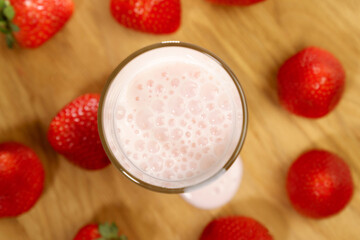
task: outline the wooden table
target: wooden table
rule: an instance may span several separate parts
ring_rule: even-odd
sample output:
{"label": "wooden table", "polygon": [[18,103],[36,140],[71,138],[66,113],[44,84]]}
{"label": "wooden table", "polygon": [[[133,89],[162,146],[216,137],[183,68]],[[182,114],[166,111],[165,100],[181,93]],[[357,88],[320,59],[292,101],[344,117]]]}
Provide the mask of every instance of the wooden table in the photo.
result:
{"label": "wooden table", "polygon": [[[0,240],[60,240],[71,239],[82,225],[90,222],[115,221],[131,240],[149,239],[158,240],[197,239],[206,223],[216,217],[236,214],[254,217],[266,225],[277,240],[289,239],[346,240],[360,239],[360,193],[357,188],[349,206],[337,216],[323,220],[311,220],[303,217],[293,210],[287,198],[284,186],[286,172],[292,160],[305,150],[315,147],[327,149],[339,154],[349,163],[356,186],[360,186],[360,93],[360,3],[356,0],[321,0],[270,0],[249,8],[216,6],[201,0],[196,1],[182,0],[182,26],[175,34],[155,36],[126,29],[115,22],[109,12],[108,1],[88,0],[75,0],[76,8],[74,15],[65,28],[50,41],[36,50],[15,49],[10,51],[5,47],[4,40],[0,39],[0,141],[15,140],[31,146],[40,156],[46,171],[46,185],[44,193],[33,209],[20,217],[0,220]],[[200,45],[214,52],[230,65],[241,81],[247,96],[250,118],[247,140],[241,154],[244,161],[244,177],[240,189],[231,203],[220,209],[206,211],[193,208],[176,195],[167,195],[149,191],[133,184],[111,166],[101,171],[90,172],[75,167],[52,150],[46,139],[47,128],[52,117],[67,103],[81,94],[89,92],[100,92],[111,71],[128,55],[141,47],[164,40],[180,40]],[[290,114],[279,106],[276,91],[276,71],[286,58],[308,45],[320,46],[334,53],[344,65],[347,75],[346,91],[338,107],[327,117],[317,120],[303,119]]]}

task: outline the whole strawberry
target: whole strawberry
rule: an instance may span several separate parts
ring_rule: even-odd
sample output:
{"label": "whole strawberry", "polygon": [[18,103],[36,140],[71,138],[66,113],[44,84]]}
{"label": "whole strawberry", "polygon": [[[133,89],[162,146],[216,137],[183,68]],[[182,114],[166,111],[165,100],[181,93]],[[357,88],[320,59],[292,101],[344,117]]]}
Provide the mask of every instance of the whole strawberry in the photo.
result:
{"label": "whole strawberry", "polygon": [[252,218],[239,216],[235,216],[231,217],[225,217],[216,219],[212,221],[206,226],[201,235],[200,240],[273,240],[267,229],[261,224]]}
{"label": "whole strawberry", "polygon": [[65,156],[69,160],[76,165],[86,169],[102,169],[110,163],[101,144],[97,126],[97,113],[100,96],[99,94],[86,94],[77,98],[66,106],[55,116],[50,125],[48,132],[48,139],[53,148],[59,153]]}
{"label": "whole strawberry", "polygon": [[28,48],[34,48],[38,47],[48,40],[61,29],[71,16],[72,15],[74,6],[72,0],[8,0],[0,0],[0,19],[5,19],[0,24],[0,31],[6,35],[6,40],[9,47],[11,48],[16,41],[20,46]]}
{"label": "whole strawberry", "polygon": [[110,9],[112,14],[117,21],[121,24],[128,28],[131,28],[140,31],[157,34],[163,34],[175,32],[180,26],[181,12],[180,0],[135,0],[131,1],[125,0],[111,0],[110,5]]}
{"label": "whole strawberry", "polygon": [[278,73],[278,94],[281,104],[289,111],[300,116],[311,118],[318,118],[324,116],[334,109],[343,94],[345,82],[345,72],[340,62],[330,53],[324,50],[314,47],[308,47],[298,53],[289,59],[283,64]]}
{"label": "whole strawberry", "polygon": [[231,5],[246,6],[255,4],[266,0],[206,0],[208,1],[216,4]]}
{"label": "whole strawberry", "polygon": [[286,186],[288,195],[291,202],[295,209],[300,213],[306,216],[314,218],[324,218],[335,214],[342,210],[347,205],[351,198],[353,193],[353,182],[349,168],[343,160],[335,154],[322,150],[312,150],[303,154],[298,158],[295,161],[290,168],[288,173]]}
{"label": "whole strawberry", "polygon": [[44,171],[43,166],[35,152],[28,147],[18,143],[12,142],[9,142],[0,144],[0,217],[14,217],[26,212],[32,208],[39,198],[43,190],[44,182]]}
{"label": "whole strawberry", "polygon": [[119,235],[119,233],[118,229],[114,223],[110,224],[106,223],[104,224],[89,224],[81,228],[78,232],[74,239],[75,240],[100,240],[98,239],[105,240],[127,240],[127,237],[123,235]]}

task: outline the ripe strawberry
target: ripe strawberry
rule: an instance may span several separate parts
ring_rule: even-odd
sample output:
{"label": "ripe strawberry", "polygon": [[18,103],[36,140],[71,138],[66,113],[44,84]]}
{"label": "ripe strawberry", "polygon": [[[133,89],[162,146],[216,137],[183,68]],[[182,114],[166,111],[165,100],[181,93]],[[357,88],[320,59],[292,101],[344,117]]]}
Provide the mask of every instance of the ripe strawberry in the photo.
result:
{"label": "ripe strawberry", "polygon": [[181,12],[180,0],[135,0],[131,1],[125,0],[111,0],[110,4],[110,8],[111,12],[114,17],[118,22],[126,27],[145,32],[157,34],[162,34],[175,32],[179,28],[180,24]]}
{"label": "ripe strawberry", "polygon": [[42,192],[44,184],[44,170],[41,162],[33,150],[28,147],[18,143],[12,142],[0,144],[0,217],[14,217],[30,210],[39,198]]}
{"label": "ripe strawberry", "polygon": [[86,94],[77,98],[66,106],[55,116],[50,125],[48,132],[48,139],[53,148],[59,153],[63,155],[74,164],[86,169],[102,169],[110,163],[101,144],[97,126],[97,113],[100,96],[99,94]]}
{"label": "ripe strawberry", "polygon": [[74,6],[72,0],[13,0],[0,0],[0,20],[4,20],[0,25],[0,31],[6,34],[7,46],[12,47],[15,41],[15,39],[20,46],[28,48],[34,48],[39,46],[48,40],[61,29],[71,16],[73,11]]}
{"label": "ripe strawberry", "polygon": [[110,224],[107,223],[103,224],[89,224],[80,229],[74,239],[75,240],[99,240],[97,239],[106,240],[127,240],[127,237],[123,235],[119,235],[118,230],[118,229],[114,223]]}
{"label": "ripe strawberry", "polygon": [[225,217],[216,219],[210,222],[205,228],[201,235],[200,240],[271,240],[273,239],[266,228],[263,225],[251,218],[238,216],[234,216],[232,217]]}
{"label": "ripe strawberry", "polygon": [[291,202],[295,209],[300,213],[306,216],[314,218],[322,218],[330,216],[339,212],[347,205],[351,198],[353,193],[353,182],[349,168],[343,160],[335,154],[322,150],[311,150],[301,155],[292,165],[289,170],[287,178],[287,192]]}
{"label": "ripe strawberry", "polygon": [[216,4],[231,5],[246,6],[255,4],[266,0],[206,0],[208,1]]}
{"label": "ripe strawberry", "polygon": [[311,118],[319,118],[329,113],[338,103],[344,91],[345,79],[345,72],[340,62],[330,53],[324,50],[314,47],[309,47],[301,51],[286,61],[279,70],[278,77],[278,94],[281,104],[289,111],[301,116]]}

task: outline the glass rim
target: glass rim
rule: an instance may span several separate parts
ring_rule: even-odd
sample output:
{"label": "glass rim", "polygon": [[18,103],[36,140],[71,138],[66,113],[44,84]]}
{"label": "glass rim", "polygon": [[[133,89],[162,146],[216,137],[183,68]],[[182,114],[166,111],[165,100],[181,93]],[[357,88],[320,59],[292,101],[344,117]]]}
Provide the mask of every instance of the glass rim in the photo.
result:
{"label": "glass rim", "polygon": [[[152,44],[142,48],[134,52],[124,59],[113,71],[109,77],[103,89],[99,103],[98,114],[98,130],[101,142],[102,145],[109,159],[114,166],[131,181],[143,187],[153,191],[165,193],[182,193],[191,188],[196,188],[207,183],[223,174],[230,168],[237,158],[244,144],[248,125],[248,113],[245,95],[244,91],[236,76],[223,60],[213,53],[208,50],[193,44],[179,41],[164,41],[158,43]],[[169,188],[153,185],[142,180],[134,176],[121,165],[116,159],[105,137],[103,122],[103,108],[106,97],[112,83],[120,71],[130,62],[138,56],[144,53],[158,48],[167,47],[172,47],[170,46],[190,48],[209,56],[221,65],[221,67],[228,73],[235,85],[239,95],[241,102],[243,113],[242,130],[237,144],[231,156],[221,168],[214,174],[210,177],[198,183],[180,188]]]}

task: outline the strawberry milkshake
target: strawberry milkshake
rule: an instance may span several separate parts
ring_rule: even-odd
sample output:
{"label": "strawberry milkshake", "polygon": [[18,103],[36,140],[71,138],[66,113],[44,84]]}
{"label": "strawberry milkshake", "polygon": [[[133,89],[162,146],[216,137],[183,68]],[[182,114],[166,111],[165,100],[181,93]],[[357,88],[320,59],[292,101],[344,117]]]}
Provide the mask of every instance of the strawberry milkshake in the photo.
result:
{"label": "strawberry milkshake", "polygon": [[172,193],[188,192],[205,185],[223,175],[237,158],[244,141],[247,123],[247,115],[244,94],[236,78],[229,68],[218,58],[210,52],[190,44],[175,42],[167,42],[153,45],[135,52],[123,62],[119,66],[113,73],[106,87],[101,99],[99,111],[99,130],[104,148],[113,164],[131,180],[142,186],[156,191]]}

